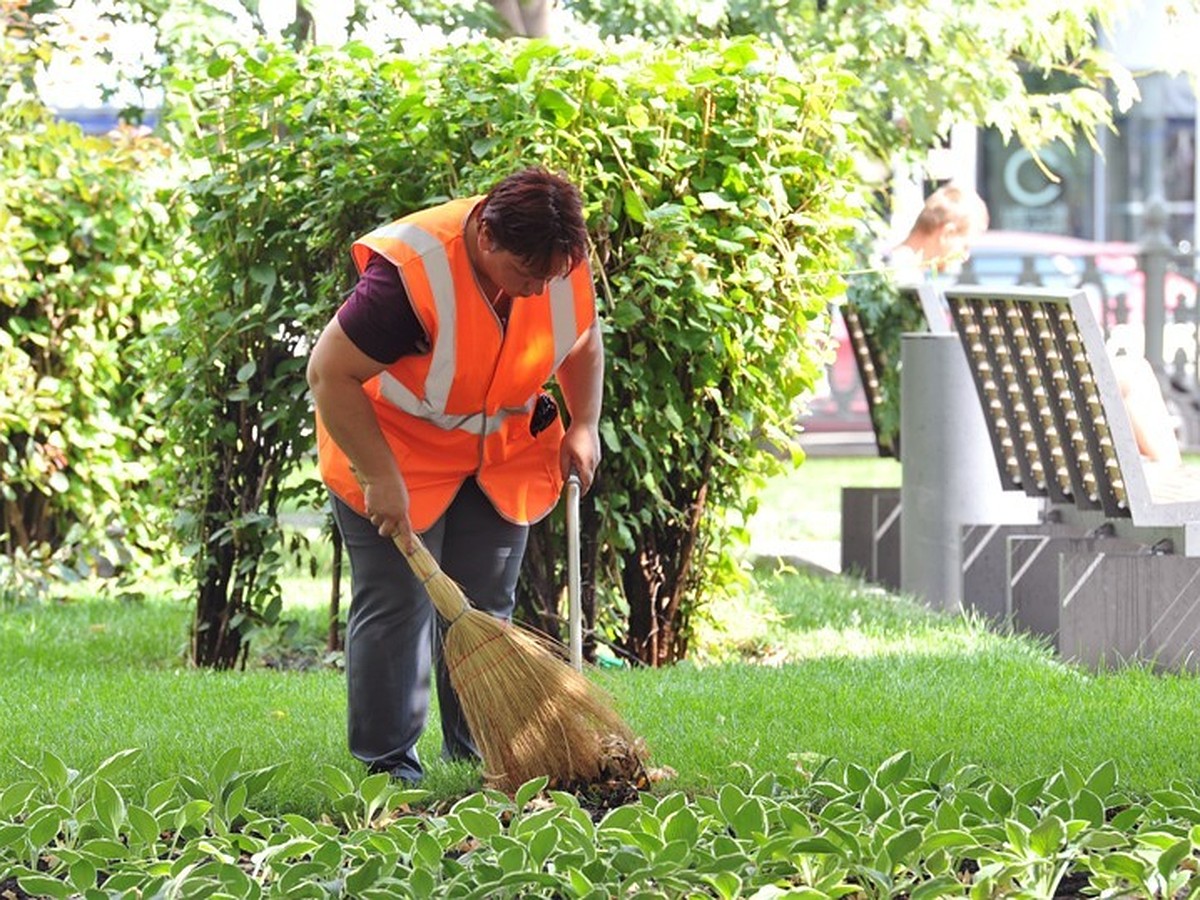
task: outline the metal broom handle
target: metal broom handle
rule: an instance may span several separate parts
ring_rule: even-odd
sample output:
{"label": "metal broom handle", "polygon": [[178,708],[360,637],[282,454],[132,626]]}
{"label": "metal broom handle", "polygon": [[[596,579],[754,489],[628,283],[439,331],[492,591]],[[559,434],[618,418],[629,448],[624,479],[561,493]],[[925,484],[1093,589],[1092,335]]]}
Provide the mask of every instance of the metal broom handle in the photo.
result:
{"label": "metal broom handle", "polygon": [[567,505],[566,510],[568,557],[568,602],[569,654],[570,664],[578,671],[582,671],[582,618],[580,572],[581,565],[580,544],[580,503],[581,483],[578,475],[572,472],[568,478],[566,487]]}

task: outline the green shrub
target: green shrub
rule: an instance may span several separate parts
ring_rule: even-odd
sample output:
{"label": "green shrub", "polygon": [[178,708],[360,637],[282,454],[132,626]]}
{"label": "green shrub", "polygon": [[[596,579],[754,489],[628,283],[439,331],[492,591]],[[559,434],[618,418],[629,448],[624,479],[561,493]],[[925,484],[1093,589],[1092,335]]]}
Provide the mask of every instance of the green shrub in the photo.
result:
{"label": "green shrub", "polygon": [[162,142],[126,131],[114,138],[87,137],[75,125],[56,121],[38,105],[23,103],[0,107],[0,305],[0,496],[3,502],[0,552],[12,562],[0,572],[0,590],[18,591],[38,580],[17,577],[17,558],[55,560],[70,569],[112,571],[138,551],[157,546],[147,462],[162,437],[146,406],[155,384],[148,375],[146,335],[163,317],[172,293],[168,264],[180,227],[169,181],[170,157]]}
{"label": "green shrub", "polygon": [[398,196],[411,191],[410,205],[423,197],[421,176],[399,116],[419,92],[394,68],[395,82],[375,71],[363,54],[302,53],[266,46],[211,61],[192,81],[181,76],[174,83],[175,124],[197,172],[187,185],[194,208],[192,253],[178,264],[191,274],[177,300],[179,320],[163,334],[165,390],[161,406],[173,451],[164,459],[163,477],[173,484],[178,510],[175,523],[191,561],[198,594],[192,656],[197,663],[228,668],[243,659],[244,643],[256,627],[276,621],[280,606],[279,576],[289,551],[277,516],[282,502],[319,504],[315,481],[299,476],[314,440],[304,372],[309,342],[329,318],[350,279],[349,239],[389,213]]}
{"label": "green shrub", "polygon": [[[196,276],[180,298],[180,325],[172,332],[169,406],[185,528],[200,582],[197,658],[232,666],[249,625],[275,606],[280,534],[276,517],[283,483],[312,445],[302,355],[350,282],[347,250],[353,238],[387,220],[448,197],[481,190],[520,165],[538,162],[567,173],[584,191],[610,364],[604,440],[608,455],[586,519],[593,570],[613,572],[629,606],[628,644],[636,656],[657,663],[684,655],[691,603],[733,568],[726,555],[724,513],[751,505],[746,491],[789,441],[797,397],[818,378],[828,303],[842,287],[837,277],[857,186],[847,151],[855,142],[837,115],[845,81],[830,59],[812,59],[804,73],[785,74],[780,57],[763,43],[744,39],[669,49],[646,46],[602,51],[492,42],[442,51],[420,61],[375,59],[355,45],[345,55],[264,49],[214,60],[196,84],[189,119],[203,173],[190,183],[196,216]],[[557,567],[543,581],[557,587]]]}

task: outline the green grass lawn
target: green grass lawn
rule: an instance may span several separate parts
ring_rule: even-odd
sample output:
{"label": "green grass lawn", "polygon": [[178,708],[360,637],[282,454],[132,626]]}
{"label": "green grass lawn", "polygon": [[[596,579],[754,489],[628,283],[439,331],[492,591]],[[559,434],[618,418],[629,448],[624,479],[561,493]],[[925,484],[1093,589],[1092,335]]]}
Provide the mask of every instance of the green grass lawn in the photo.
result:
{"label": "green grass lawn", "polygon": [[[1146,789],[1195,775],[1190,746],[1200,726],[1200,682],[1190,676],[1155,675],[1141,668],[1096,675],[1059,662],[1047,649],[1025,638],[997,634],[965,618],[944,616],[856,581],[780,571],[761,564],[745,594],[708,609],[699,627],[693,660],[666,671],[607,670],[594,672],[647,742],[655,763],[676,769],[675,788],[700,791],[745,772],[783,770],[816,753],[871,766],[904,748],[926,761],[947,750],[1015,782],[1069,761],[1085,769],[1114,758],[1130,784]],[[310,783],[326,763],[357,775],[362,769],[345,750],[345,685],[341,670],[279,671],[261,665],[281,650],[322,645],[327,583],[294,577],[287,583],[287,616],[299,622],[298,637],[285,646],[260,641],[247,672],[195,672],[186,665],[189,604],[179,599],[138,602],[86,599],[5,610],[0,617],[0,692],[7,722],[0,736],[0,787],[47,749],[82,770],[127,747],[144,753],[129,777],[143,787],[174,773],[198,775],[229,746],[244,749],[247,767],[289,763],[272,790],[278,807],[312,811],[321,803]],[[840,486],[896,484],[900,467],[892,460],[814,458],[770,484],[751,527],[790,540],[836,540]],[[418,748],[429,765],[429,788],[447,798],[477,785],[477,772],[439,764],[437,726],[432,724]]]}
{"label": "green grass lawn", "polygon": [[[190,607],[175,588],[147,589],[145,602],[90,597],[0,610],[0,695],[6,715],[0,735],[0,802],[12,821],[0,821],[0,888],[20,886],[33,895],[72,896],[99,884],[158,896],[255,895],[239,857],[280,852],[271,868],[252,877],[281,893],[286,883],[372,884],[385,857],[393,886],[420,883],[428,896],[452,881],[492,886],[506,866],[534,858],[539,896],[566,896],[562,883],[582,891],[574,866],[586,865],[596,896],[631,895],[643,853],[659,876],[684,883],[667,864],[669,854],[681,872],[738,861],[738,876],[725,872],[722,896],[750,896],[752,884],[774,883],[755,848],[805,843],[809,850],[791,855],[787,884],[862,885],[876,877],[879,845],[891,848],[892,871],[922,882],[923,896],[964,895],[961,873],[975,865],[978,896],[1000,896],[1019,882],[1030,896],[1052,896],[1067,870],[1105,896],[1190,896],[1200,817],[1194,738],[1200,727],[1200,679],[1134,667],[1099,673],[1064,664],[1039,642],[989,629],[968,617],[944,615],[856,580],[798,572],[760,557],[744,591],[705,610],[691,660],[666,670],[602,669],[593,672],[651,752],[651,764],[673,770],[638,807],[616,810],[611,831],[579,829],[591,819],[554,794],[526,808],[493,794],[479,794],[476,769],[437,762],[436,713],[421,744],[432,815],[405,815],[385,829],[362,818],[362,804],[385,800],[345,747],[345,689],[342,671],[326,665],[281,670],[265,665],[302,649],[319,661],[329,587],[318,580],[288,579],[285,611],[297,634],[287,641],[259,639],[246,672],[196,671],[186,664]],[[820,514],[835,518],[840,484],[889,483],[888,460],[819,460],[774,484],[752,528],[784,529],[788,540],[836,540],[836,530],[808,530]],[[239,774],[280,766],[237,829],[228,830],[232,765]],[[1097,849],[1057,856],[1064,816],[1073,817]],[[1106,829],[1105,807],[1123,808],[1121,834]],[[105,760],[117,756],[117,775],[89,778]],[[1138,880],[1142,870],[1172,882],[1169,891]],[[884,775],[912,764],[914,777],[899,784]],[[1034,830],[1050,861],[1027,852]],[[462,840],[478,828],[479,846],[462,855]],[[860,849],[831,855],[827,848],[852,839]],[[912,881],[878,896],[914,896]],[[998,871],[993,860],[1019,859],[1017,868]],[[48,753],[82,774],[62,773]],[[667,832],[692,838],[664,845]],[[950,785],[932,770],[957,772]],[[120,827],[122,842],[100,836]],[[556,839],[563,853],[545,858]]]}
{"label": "green grass lawn", "polygon": [[803,541],[837,541],[840,536],[840,492],[843,487],[887,487],[900,485],[901,465],[894,459],[864,456],[860,457],[809,457],[796,469],[770,479],[761,495],[759,507],[750,524],[752,531],[780,542]]}
{"label": "green grass lawn", "polygon": [[[1196,776],[1193,737],[1200,729],[1200,681],[1189,676],[1160,676],[1141,669],[1095,675],[1064,664],[1028,639],[997,634],[965,618],[943,616],[855,581],[760,569],[747,596],[715,612],[704,640],[727,645],[720,664],[685,663],[669,670],[595,671],[652,753],[653,762],[677,771],[667,787],[700,792],[827,755],[871,767],[904,748],[926,763],[947,750],[1013,784],[1069,762],[1088,772],[1107,759],[1115,760],[1127,786],[1141,791]],[[245,672],[194,671],[183,664],[188,612],[183,604],[155,601],[135,604],[85,600],[7,612],[0,619],[0,691],[8,714],[0,745],[0,786],[12,782],[21,771],[17,756],[35,765],[45,749],[84,771],[125,747],[145,751],[125,777],[136,792],[171,774],[200,776],[229,747],[241,747],[246,769],[287,762],[265,801],[278,808],[314,814],[322,802],[311,784],[326,763],[358,776],[362,770],[344,748],[344,679],[337,669],[281,672],[253,665]],[[457,797],[478,785],[474,770],[437,763],[437,727],[432,725],[419,747],[430,768],[428,786],[437,796]],[[321,609],[296,610],[308,631],[319,634]]]}

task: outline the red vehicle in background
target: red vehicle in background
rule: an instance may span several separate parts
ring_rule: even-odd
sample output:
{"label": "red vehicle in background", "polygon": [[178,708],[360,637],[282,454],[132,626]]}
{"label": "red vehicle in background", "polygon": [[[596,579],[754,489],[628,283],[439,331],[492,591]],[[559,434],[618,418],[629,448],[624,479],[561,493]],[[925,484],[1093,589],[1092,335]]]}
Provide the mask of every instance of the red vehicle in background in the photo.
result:
{"label": "red vehicle in background", "polygon": [[[971,246],[971,254],[961,270],[938,279],[943,288],[957,283],[1002,286],[1038,286],[1050,288],[1080,288],[1088,293],[1094,310],[1113,351],[1142,355],[1145,296],[1145,275],[1141,269],[1140,246],[1131,242],[1101,242],[1034,232],[990,231],[980,236]],[[872,432],[853,354],[840,315],[834,315],[833,331],[839,345],[823,391],[814,400],[804,422],[805,432]],[[1190,387],[1196,384],[1196,361],[1200,351],[1200,334],[1197,329],[1197,284],[1191,277],[1169,267],[1164,286],[1165,322],[1163,354],[1172,382]]]}
{"label": "red vehicle in background", "polygon": [[[1029,232],[993,231],[982,234],[971,246],[971,255],[957,280],[964,283],[1043,286],[1050,288],[1081,288],[1087,291],[1106,334],[1112,335],[1117,326],[1132,326],[1137,332],[1137,348],[1125,345],[1127,350],[1141,352],[1140,328],[1144,320],[1145,278],[1140,266],[1139,245],[1129,242],[1099,242],[1070,237]],[[1168,322],[1181,322],[1195,309],[1197,288],[1193,280],[1175,271],[1168,271],[1163,289]]]}

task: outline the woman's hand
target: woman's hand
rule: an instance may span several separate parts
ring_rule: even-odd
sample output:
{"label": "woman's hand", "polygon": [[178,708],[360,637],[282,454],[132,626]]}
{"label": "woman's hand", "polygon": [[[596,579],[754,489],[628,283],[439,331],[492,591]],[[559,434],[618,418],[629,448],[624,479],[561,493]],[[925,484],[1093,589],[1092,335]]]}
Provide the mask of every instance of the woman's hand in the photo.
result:
{"label": "woman's hand", "polygon": [[567,479],[573,470],[578,475],[583,493],[588,491],[594,479],[601,455],[601,450],[598,429],[592,424],[573,424],[567,430],[560,446],[560,462],[563,478]]}

